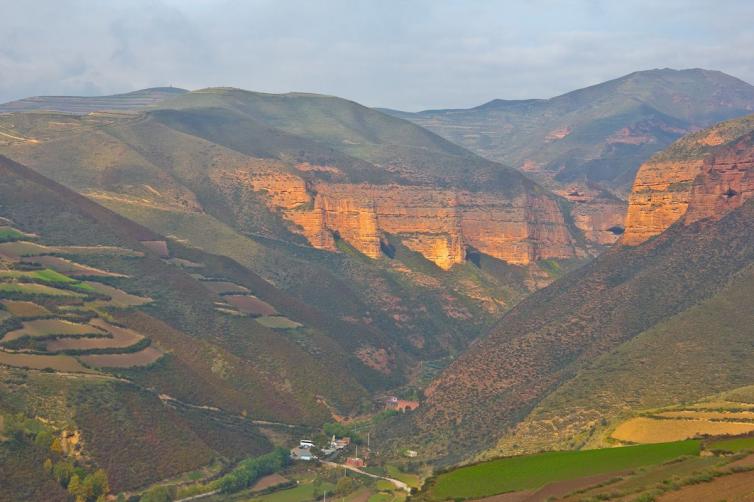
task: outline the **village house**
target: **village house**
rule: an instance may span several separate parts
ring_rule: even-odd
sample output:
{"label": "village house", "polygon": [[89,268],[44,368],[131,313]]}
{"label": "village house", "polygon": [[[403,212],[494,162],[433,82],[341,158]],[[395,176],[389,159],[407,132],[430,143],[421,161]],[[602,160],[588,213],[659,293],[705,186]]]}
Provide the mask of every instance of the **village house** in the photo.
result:
{"label": "village house", "polygon": [[387,410],[398,411],[403,412],[416,410],[421,404],[417,401],[407,400],[403,400],[398,398],[394,396],[391,396],[386,399],[385,405]]}

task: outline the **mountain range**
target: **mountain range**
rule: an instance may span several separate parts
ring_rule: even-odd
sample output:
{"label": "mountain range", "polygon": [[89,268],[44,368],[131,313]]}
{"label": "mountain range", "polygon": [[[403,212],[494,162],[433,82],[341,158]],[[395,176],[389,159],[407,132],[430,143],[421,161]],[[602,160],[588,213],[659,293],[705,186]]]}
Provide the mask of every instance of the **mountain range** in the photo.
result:
{"label": "mountain range", "polygon": [[[305,93],[268,94],[231,88],[183,89],[157,88],[104,97],[36,97],[0,105],[0,426],[0,467],[0,481],[32,499],[67,500],[59,483],[38,483],[47,451],[27,438],[51,431],[61,444],[52,461],[76,463],[82,474],[105,468],[113,492],[139,491],[157,482],[204,468],[223,472],[243,459],[284,446],[332,421],[354,422],[373,432],[385,458],[400,459],[408,448],[418,460],[440,466],[540,450],[593,448],[628,443],[617,431],[644,413],[751,385],[751,276],[754,265],[754,88],[736,78],[704,70],[653,70],[634,74],[547,100],[494,101],[473,109],[407,113],[369,108],[341,98]],[[386,395],[417,402],[419,409],[399,414],[383,413]],[[20,441],[6,441],[3,430],[20,432]]]}

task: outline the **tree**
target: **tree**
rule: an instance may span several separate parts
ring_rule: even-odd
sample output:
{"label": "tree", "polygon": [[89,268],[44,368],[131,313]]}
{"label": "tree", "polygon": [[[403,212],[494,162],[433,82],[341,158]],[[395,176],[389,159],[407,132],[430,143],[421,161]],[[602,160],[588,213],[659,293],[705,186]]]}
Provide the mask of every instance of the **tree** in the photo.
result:
{"label": "tree", "polygon": [[94,498],[98,498],[103,495],[107,495],[110,490],[109,483],[106,472],[102,469],[97,469],[92,475],[87,477],[87,481],[91,482],[92,490],[92,495]]}
{"label": "tree", "polygon": [[46,431],[40,431],[36,436],[34,441],[35,445],[41,448],[50,448],[52,440],[52,436],[50,432]]}
{"label": "tree", "polygon": [[51,459],[47,458],[43,463],[43,468],[46,473],[49,474],[52,472],[53,464]]}
{"label": "tree", "polygon": [[61,461],[56,463],[53,467],[53,476],[59,483],[65,487],[67,486],[73,474],[73,465],[69,462]]}
{"label": "tree", "polygon": [[81,482],[79,476],[74,474],[69,480],[67,488],[68,492],[76,497],[80,496],[82,485],[81,487]]}
{"label": "tree", "polygon": [[148,491],[141,497],[140,502],[171,502],[176,494],[176,490],[174,486],[172,487],[159,486],[153,488]]}

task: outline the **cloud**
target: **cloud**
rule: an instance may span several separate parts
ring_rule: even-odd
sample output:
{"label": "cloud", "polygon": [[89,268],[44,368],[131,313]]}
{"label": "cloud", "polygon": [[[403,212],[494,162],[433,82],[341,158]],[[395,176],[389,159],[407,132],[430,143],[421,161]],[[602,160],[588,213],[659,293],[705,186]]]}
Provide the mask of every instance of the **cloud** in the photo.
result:
{"label": "cloud", "polygon": [[492,2],[482,0],[410,1],[324,0],[315,2],[300,0],[141,0],[104,2],[39,0],[32,4],[3,0],[0,24],[0,102],[36,94],[93,94],[123,92],[150,86],[170,84],[190,88],[224,85],[271,92],[304,91],[340,95],[369,105],[411,109],[473,106],[494,98],[547,97],[638,70],[656,67],[702,67],[724,71],[754,83],[754,61],[750,56],[754,40],[754,4],[746,0],[719,2],[712,6],[705,0],[684,0],[611,2],[595,0],[570,1]]}

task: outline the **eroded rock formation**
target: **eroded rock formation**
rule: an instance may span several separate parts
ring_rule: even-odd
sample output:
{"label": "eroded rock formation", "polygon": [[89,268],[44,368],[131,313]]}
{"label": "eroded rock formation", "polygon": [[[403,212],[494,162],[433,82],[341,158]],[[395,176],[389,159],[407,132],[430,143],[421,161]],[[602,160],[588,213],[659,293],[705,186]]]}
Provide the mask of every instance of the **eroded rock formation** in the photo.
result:
{"label": "eroded rock formation", "polygon": [[270,206],[281,211],[297,231],[306,237],[313,247],[335,250],[335,238],[340,238],[369,257],[376,258],[381,255],[380,241],[387,234],[397,235],[407,247],[418,252],[445,270],[464,261],[467,245],[512,264],[525,265],[540,259],[574,257],[574,245],[557,203],[545,194],[522,194],[510,199],[498,193],[472,192],[421,186],[332,183],[317,182],[309,187],[304,179],[287,173],[265,173],[252,176],[251,184],[255,190],[265,193]]}

